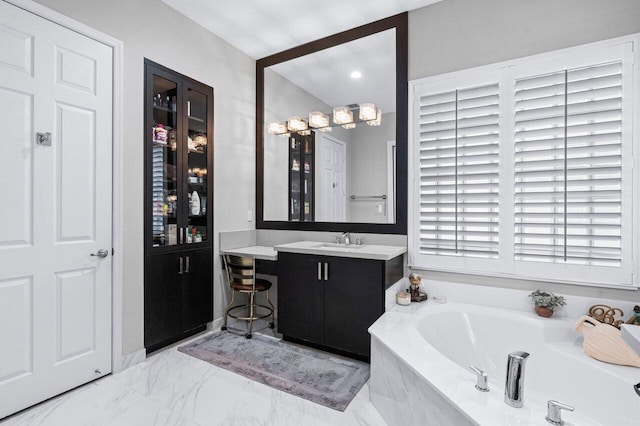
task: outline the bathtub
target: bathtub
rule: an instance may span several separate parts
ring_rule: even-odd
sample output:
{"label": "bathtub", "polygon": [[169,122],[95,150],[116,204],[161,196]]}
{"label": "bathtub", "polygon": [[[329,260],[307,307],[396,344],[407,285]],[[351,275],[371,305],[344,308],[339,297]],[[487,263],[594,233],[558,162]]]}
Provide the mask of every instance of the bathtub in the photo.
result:
{"label": "bathtub", "polygon": [[[437,304],[429,302],[385,313],[369,329],[372,339],[370,395],[373,404],[390,426],[426,425],[451,426],[479,425],[486,426],[538,425],[546,426],[547,400],[555,400],[575,407],[575,412],[562,412],[566,426],[587,426],[591,425],[622,426],[640,425],[640,398],[632,387],[640,381],[640,368],[613,365],[594,360],[582,352],[582,338],[572,330],[573,321],[553,318],[543,319],[532,313],[458,303]],[[513,351],[524,351],[530,353],[525,369],[524,408],[512,408],[504,402],[504,386],[507,357]],[[476,376],[468,368],[472,364],[488,373],[490,391],[485,393],[475,390]]]}

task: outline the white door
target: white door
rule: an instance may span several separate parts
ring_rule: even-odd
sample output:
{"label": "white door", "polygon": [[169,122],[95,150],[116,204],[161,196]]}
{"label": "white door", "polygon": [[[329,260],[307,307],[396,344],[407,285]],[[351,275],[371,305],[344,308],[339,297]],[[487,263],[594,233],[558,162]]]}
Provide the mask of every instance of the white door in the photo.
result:
{"label": "white door", "polygon": [[[0,174],[0,365],[0,418],[106,374],[111,371],[111,275],[112,81],[111,48],[0,0]],[[35,144],[37,132],[51,132],[51,146]],[[107,257],[90,256],[99,250],[106,250]]]}
{"label": "white door", "polygon": [[318,157],[316,180],[316,221],[329,222],[346,222],[346,147],[344,142],[324,134],[319,134],[317,145]]}

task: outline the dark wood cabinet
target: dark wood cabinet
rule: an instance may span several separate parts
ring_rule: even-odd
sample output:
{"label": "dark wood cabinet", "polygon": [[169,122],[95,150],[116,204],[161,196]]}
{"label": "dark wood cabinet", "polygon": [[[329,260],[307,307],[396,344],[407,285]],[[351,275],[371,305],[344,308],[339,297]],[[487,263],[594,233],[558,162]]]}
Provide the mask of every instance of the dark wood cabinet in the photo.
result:
{"label": "dark wood cabinet", "polygon": [[213,194],[213,88],[145,59],[145,294],[145,347],[150,352],[203,329],[213,318],[212,282]]}
{"label": "dark wood cabinet", "polygon": [[315,217],[315,133],[311,130],[309,135],[302,135],[293,132],[289,139],[289,221],[313,222]]}
{"label": "dark wood cabinet", "polygon": [[278,256],[278,330],[286,339],[298,341],[366,359],[370,357],[370,338],[367,330],[376,319],[384,313],[384,293],[387,288],[402,277],[402,256],[386,261],[329,256],[310,255],[280,252]]}

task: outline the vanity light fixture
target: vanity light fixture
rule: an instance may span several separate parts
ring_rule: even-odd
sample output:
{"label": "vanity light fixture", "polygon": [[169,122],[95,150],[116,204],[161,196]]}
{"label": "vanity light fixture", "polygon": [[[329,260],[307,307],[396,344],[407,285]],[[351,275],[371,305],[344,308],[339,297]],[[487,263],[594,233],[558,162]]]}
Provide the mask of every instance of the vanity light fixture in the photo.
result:
{"label": "vanity light fixture", "polygon": [[381,124],[382,111],[378,108],[376,108],[376,114],[375,119],[370,120],[366,121],[367,124],[371,126],[380,126]]}
{"label": "vanity light fixture", "polygon": [[342,125],[346,124],[353,123],[353,112],[349,108],[345,107],[338,107],[333,109],[333,120],[335,124]]}
{"label": "vanity light fixture", "polygon": [[268,124],[268,133],[276,135],[282,135],[286,133],[287,133],[287,126],[285,123],[278,121],[274,121]]}
{"label": "vanity light fixture", "polygon": [[308,127],[307,122],[303,119],[299,117],[295,116],[289,118],[287,125],[288,130],[294,132],[298,132],[303,131],[308,129]]}
{"label": "vanity light fixture", "polygon": [[375,120],[377,117],[377,111],[376,106],[372,103],[363,103],[359,105],[359,116],[360,120],[365,121]]}
{"label": "vanity light fixture", "polygon": [[314,111],[309,113],[309,126],[317,129],[324,128],[330,126],[329,116],[319,111]]}
{"label": "vanity light fixture", "polygon": [[[268,132],[275,135],[279,135],[289,138],[291,133],[297,133],[303,136],[310,135],[312,129],[322,132],[331,132],[332,126],[330,116],[320,111],[309,112],[308,121],[298,116],[290,117],[287,122],[274,121],[268,124]],[[346,129],[351,129],[355,128],[357,122],[364,122],[371,126],[380,126],[382,115],[381,110],[372,103],[363,103],[361,104],[350,104],[347,106],[333,108],[333,121],[334,125],[340,125]],[[354,117],[355,109],[358,115]]]}

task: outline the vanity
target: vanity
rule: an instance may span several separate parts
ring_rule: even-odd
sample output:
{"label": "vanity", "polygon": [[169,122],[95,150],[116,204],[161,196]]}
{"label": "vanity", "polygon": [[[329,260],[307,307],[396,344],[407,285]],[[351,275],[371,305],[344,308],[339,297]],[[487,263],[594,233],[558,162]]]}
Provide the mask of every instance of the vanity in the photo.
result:
{"label": "vanity", "polygon": [[367,330],[384,312],[384,291],[402,277],[404,247],[373,245],[343,245],[305,241],[275,246],[278,256],[278,330],[284,339],[339,352],[343,352],[355,357],[368,360],[370,356],[370,337]]}

